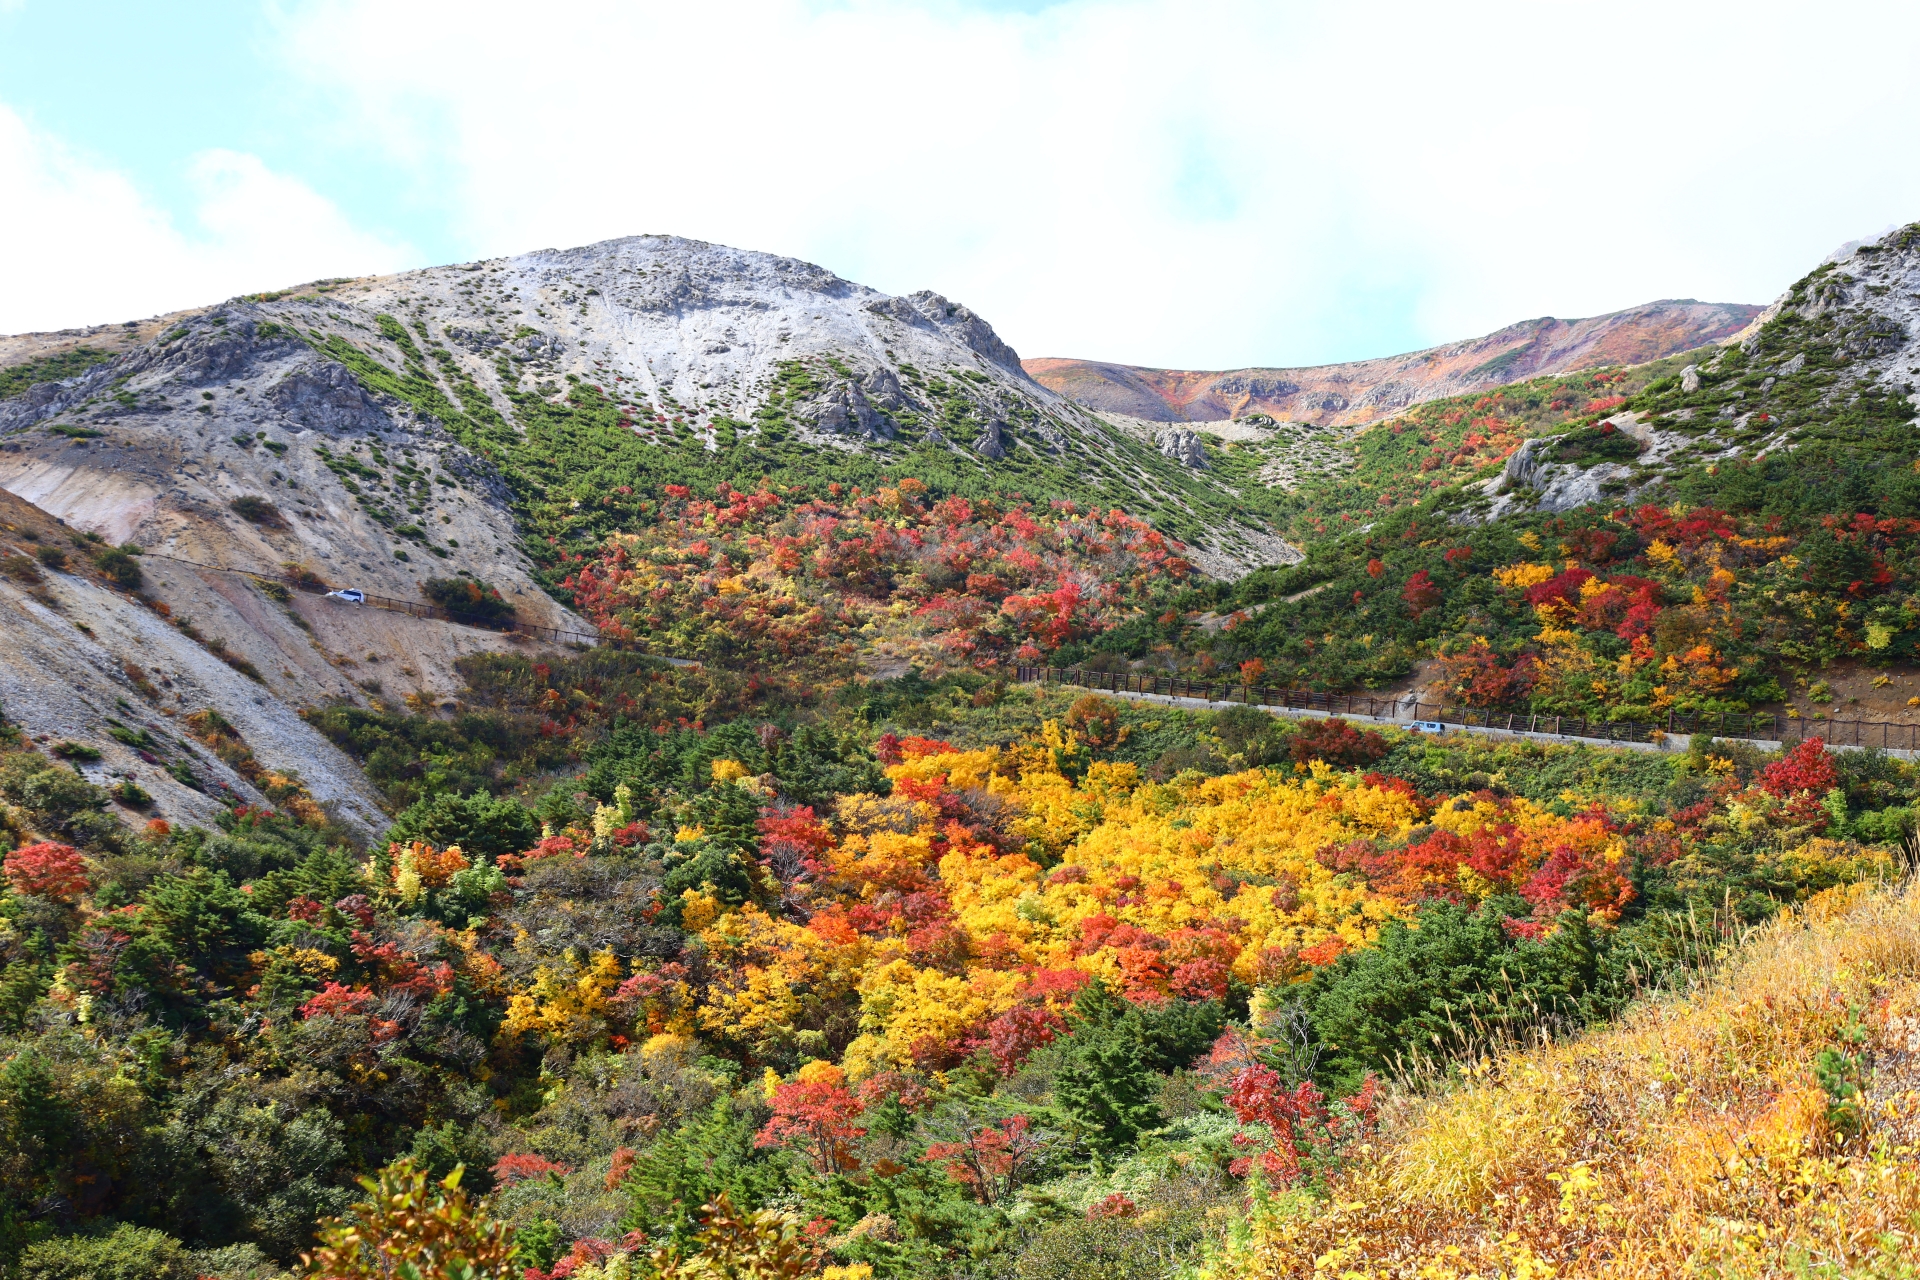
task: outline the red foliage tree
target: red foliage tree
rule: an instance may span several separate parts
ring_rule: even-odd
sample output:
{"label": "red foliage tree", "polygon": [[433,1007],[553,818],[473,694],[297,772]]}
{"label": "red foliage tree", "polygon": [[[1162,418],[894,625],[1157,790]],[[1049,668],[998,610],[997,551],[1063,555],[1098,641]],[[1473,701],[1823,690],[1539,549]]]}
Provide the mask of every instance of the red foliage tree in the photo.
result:
{"label": "red foliage tree", "polygon": [[55,842],[40,842],[16,849],[7,854],[1,869],[14,892],[23,895],[44,897],[71,904],[90,889],[90,880],[83,856],[75,848]]}
{"label": "red foliage tree", "polygon": [[1516,657],[1510,666],[1503,664],[1499,657],[1485,641],[1477,639],[1463,651],[1441,656],[1439,661],[1447,689],[1466,705],[1484,707],[1501,706],[1525,697],[1537,681],[1539,673],[1538,666],[1532,655],[1522,654]]}
{"label": "red foliage tree", "polygon": [[351,989],[336,982],[328,981],[322,990],[303,1004],[300,1011],[303,1018],[332,1017],[336,1018],[356,1015],[365,1012],[374,999],[370,992]]}
{"label": "red foliage tree", "polygon": [[1006,1198],[1018,1185],[1020,1177],[1049,1146],[1044,1136],[1033,1131],[1027,1116],[1017,1114],[1000,1125],[984,1124],[965,1111],[960,1111],[953,1124],[957,1140],[932,1143],[921,1159],[931,1162],[945,1162],[948,1175],[972,1189],[982,1204],[992,1205]]}
{"label": "red foliage tree", "polygon": [[1549,603],[1560,603],[1577,608],[1581,597],[1581,588],[1597,575],[1587,569],[1576,566],[1527,589],[1525,595],[1528,603],[1537,607]]}
{"label": "red foliage tree", "polygon": [[1355,730],[1348,722],[1338,718],[1308,721],[1291,737],[1290,750],[1296,763],[1304,764],[1316,758],[1335,766],[1360,767],[1374,763],[1388,754],[1391,748],[1384,738],[1376,732]]}
{"label": "red foliage tree", "polygon": [[551,1174],[563,1177],[573,1172],[571,1167],[550,1160],[535,1153],[527,1152],[506,1154],[497,1161],[492,1170],[496,1182],[503,1187],[531,1179],[545,1177]]}
{"label": "red foliage tree", "polygon": [[1784,757],[1761,771],[1756,784],[1766,793],[1784,800],[1787,818],[1796,823],[1825,825],[1828,816],[1822,802],[1827,792],[1838,785],[1838,776],[1826,751],[1823,739],[1816,737],[1802,742]]}
{"label": "red foliage tree", "polygon": [[785,1146],[802,1152],[822,1176],[856,1170],[860,1164],[850,1145],[867,1131],[855,1123],[865,1110],[861,1100],[845,1088],[844,1076],[838,1069],[822,1064],[796,1081],[776,1086],[770,1100],[774,1113],[754,1138],[756,1147]]}
{"label": "red foliage tree", "polygon": [[1229,970],[1227,964],[1215,958],[1201,958],[1175,966],[1169,980],[1169,987],[1173,994],[1189,1000],[1207,1000],[1224,999],[1228,989]]}
{"label": "red foliage tree", "polygon": [[1838,776],[1826,751],[1823,739],[1816,737],[1804,741],[1780,760],[1765,767],[1761,772],[1758,783],[1762,790],[1775,797],[1786,798],[1802,793],[1810,793],[1819,798],[1838,784]]}
{"label": "red foliage tree", "polygon": [[[1308,1080],[1289,1088],[1276,1070],[1256,1064],[1236,1072],[1224,1100],[1242,1124],[1265,1126],[1272,1139],[1257,1155],[1240,1157],[1230,1164],[1230,1172],[1242,1177],[1257,1165],[1263,1175],[1282,1186],[1298,1180],[1306,1160],[1316,1156],[1331,1157],[1372,1128],[1377,1107],[1375,1081],[1369,1076],[1358,1093],[1331,1110],[1324,1095]],[[1257,1140],[1242,1137],[1235,1142],[1244,1148],[1257,1144]]]}
{"label": "red foliage tree", "polygon": [[1441,602],[1442,594],[1438,585],[1433,583],[1427,570],[1417,570],[1405,583],[1401,595],[1413,617],[1418,617]]}
{"label": "red foliage tree", "polygon": [[1017,1005],[988,1023],[987,1044],[990,1052],[1003,1075],[1011,1075],[1036,1050],[1066,1032],[1066,1026],[1060,1014],[1042,1005]]}

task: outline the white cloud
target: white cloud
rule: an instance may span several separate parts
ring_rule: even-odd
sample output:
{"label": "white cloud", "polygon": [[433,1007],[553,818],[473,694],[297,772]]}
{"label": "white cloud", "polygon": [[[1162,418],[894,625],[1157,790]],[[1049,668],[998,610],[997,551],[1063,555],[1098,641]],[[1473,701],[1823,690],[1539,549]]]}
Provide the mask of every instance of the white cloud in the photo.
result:
{"label": "white cloud", "polygon": [[[416,175],[377,219],[427,214],[413,234],[481,256],[660,230],[805,257],[890,292],[932,286],[979,309],[1023,352],[1205,367],[1357,357],[1481,332],[1528,316],[1590,314],[1668,295],[1764,303],[1838,242],[1920,215],[1920,171],[1903,162],[1920,109],[1920,7],[1884,0],[1753,0],[1739,7],[1685,0],[1481,0],[1441,7],[1424,0],[1071,0],[1033,14],[979,11],[960,0],[548,0],[287,0],[275,19],[273,54],[289,74],[274,109],[331,159]],[[345,274],[398,260],[311,192],[252,163],[206,160],[244,195],[210,192],[198,227],[175,231],[123,183],[29,139],[27,162],[0,118],[0,187],[27,171],[34,185],[0,211],[0,234],[24,220],[58,258],[36,294],[81,319],[100,314],[87,289],[145,311],[318,273]],[[255,236],[256,217],[221,212],[257,198],[300,227],[298,234]],[[0,327],[24,305],[0,299]]]}
{"label": "white cloud", "polygon": [[406,258],[404,250],[355,230],[334,206],[300,182],[272,172],[254,156],[215,150],[196,156],[186,177],[197,201],[193,226],[183,231],[124,175],[75,155],[0,104],[0,244],[4,244],[5,289],[0,289],[0,333],[77,326],[139,317],[314,278],[392,269]]}

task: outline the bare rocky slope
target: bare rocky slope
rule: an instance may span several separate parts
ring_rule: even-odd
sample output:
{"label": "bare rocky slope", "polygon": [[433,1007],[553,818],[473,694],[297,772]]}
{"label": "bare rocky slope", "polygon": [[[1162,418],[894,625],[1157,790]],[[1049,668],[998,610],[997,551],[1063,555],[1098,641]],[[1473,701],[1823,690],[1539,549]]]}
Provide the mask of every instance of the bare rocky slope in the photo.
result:
{"label": "bare rocky slope", "polygon": [[[493,585],[526,623],[591,632],[533,581],[506,492],[490,466],[406,406],[374,394],[257,306],[232,304],[190,314],[83,373],[0,401],[0,471],[11,572],[0,580],[0,640],[14,657],[0,666],[5,715],[35,737],[75,741],[103,752],[86,770],[134,777],[163,815],[205,820],[222,786],[255,803],[264,793],[174,727],[199,712],[214,711],[252,751],[260,768],[302,780],[315,800],[366,834],[383,825],[376,796],[350,761],[299,717],[300,709],[330,702],[442,704],[463,686],[453,664],[469,652],[538,644],[491,631],[356,607],[285,588],[290,573],[406,600],[423,600],[422,579],[469,574]],[[138,591],[120,589],[91,568],[97,550],[122,544],[138,552]],[[57,342],[7,339],[34,361],[60,354]],[[173,752],[131,748],[117,739],[147,733],[177,744]],[[198,785],[183,784],[171,770],[185,760]],[[82,332],[68,341],[98,347],[100,335]]]}
{"label": "bare rocky slope", "polygon": [[1353,426],[1385,419],[1417,403],[1565,371],[1614,364],[1638,364],[1728,339],[1743,330],[1762,310],[1758,306],[1666,300],[1578,321],[1544,318],[1521,322],[1482,337],[1391,357],[1303,368],[1256,368],[1214,372],[1145,368],[1078,359],[1038,358],[1022,362],[1030,376],[1063,396],[1097,410],[1167,423],[1221,421],[1258,414],[1320,426]]}

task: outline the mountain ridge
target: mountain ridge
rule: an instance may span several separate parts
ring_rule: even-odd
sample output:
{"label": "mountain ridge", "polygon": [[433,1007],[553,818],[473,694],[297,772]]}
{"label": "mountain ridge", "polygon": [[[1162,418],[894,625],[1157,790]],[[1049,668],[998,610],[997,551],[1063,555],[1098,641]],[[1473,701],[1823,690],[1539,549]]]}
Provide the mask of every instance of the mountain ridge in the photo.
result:
{"label": "mountain ridge", "polygon": [[1609,364],[1638,364],[1737,336],[1763,312],[1761,306],[1665,299],[1597,316],[1565,321],[1548,316],[1522,321],[1485,335],[1394,355],[1317,366],[1244,368],[1214,371],[1166,369],[1069,358],[1035,357],[1022,363],[1034,380],[1090,408],[1169,423],[1231,420],[1257,413],[1318,426],[1359,426],[1387,418],[1418,403],[1544,375]]}

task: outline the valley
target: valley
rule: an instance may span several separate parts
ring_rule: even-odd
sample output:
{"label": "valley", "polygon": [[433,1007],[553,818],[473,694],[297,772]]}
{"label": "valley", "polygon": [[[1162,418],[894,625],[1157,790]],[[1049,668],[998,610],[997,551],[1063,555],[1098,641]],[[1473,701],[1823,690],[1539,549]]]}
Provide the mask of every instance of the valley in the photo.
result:
{"label": "valley", "polygon": [[[1911,1080],[1920,975],[1912,870],[1920,764],[1876,750],[1828,751],[1823,719],[1920,721],[1920,424],[1912,398],[1920,223],[1836,254],[1767,308],[1668,301],[1345,366],[1205,374],[1020,357],[975,311],[929,290],[892,297],[794,259],[661,235],[257,293],[136,323],[0,339],[0,1001],[0,1279],[348,1280],[442,1249],[421,1274],[460,1280],[1259,1280],[1292,1275],[1900,1275],[1920,1226]],[[1128,699],[1021,678],[1034,665],[1363,695],[1388,688],[1479,712],[1693,724],[1763,710],[1803,722],[1781,750],[1702,732],[1632,750]],[[352,602],[345,589],[452,612],[422,617]]]}

